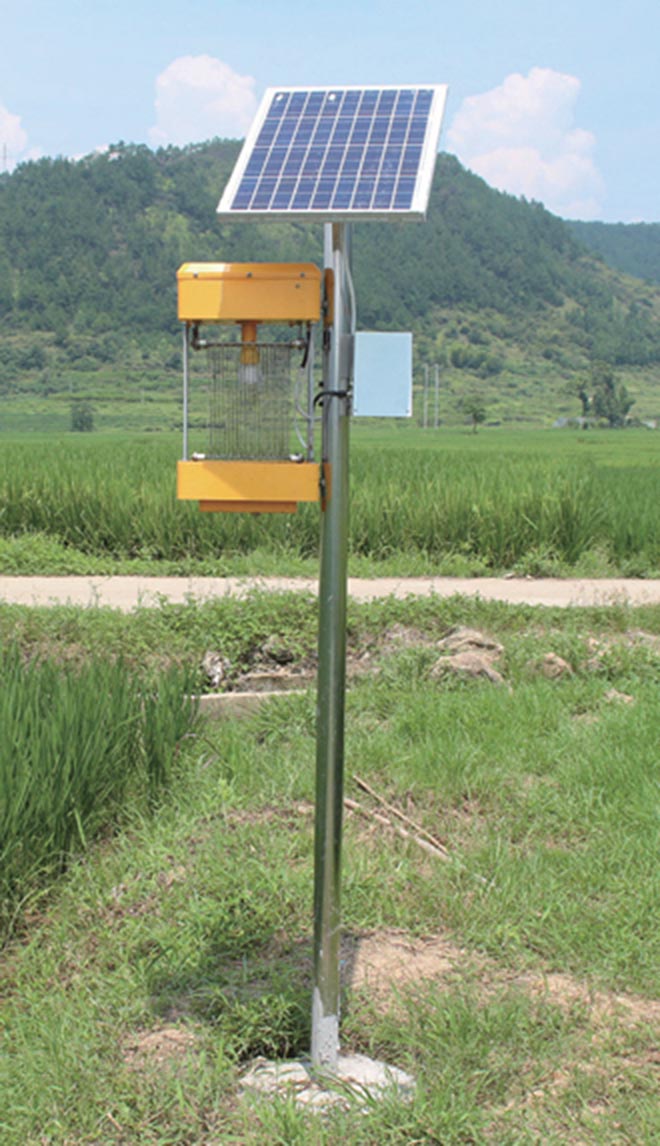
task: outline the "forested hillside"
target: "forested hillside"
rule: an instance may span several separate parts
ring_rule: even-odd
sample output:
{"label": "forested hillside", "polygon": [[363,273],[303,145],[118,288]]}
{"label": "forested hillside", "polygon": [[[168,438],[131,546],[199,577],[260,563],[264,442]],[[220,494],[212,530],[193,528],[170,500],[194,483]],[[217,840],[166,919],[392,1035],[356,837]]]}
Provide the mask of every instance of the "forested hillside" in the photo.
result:
{"label": "forested hillside", "polygon": [[577,239],[603,258],[608,265],[634,276],[652,283],[660,284],[660,223],[618,224],[609,224],[597,222],[576,222],[568,224]]}
{"label": "forested hillside", "polygon": [[[0,391],[8,395],[21,391],[46,394],[70,387],[72,371],[94,391],[94,371],[105,371],[107,401],[122,370],[151,390],[178,365],[175,271],[183,260],[321,260],[322,228],[318,225],[271,223],[219,224],[214,210],[237,153],[237,144],[218,140],[202,145],[156,151],[119,144],[106,153],[77,161],[43,159],[0,177]],[[354,231],[354,266],[361,328],[412,329],[416,335],[416,365],[437,364],[442,369],[448,410],[467,389],[478,388],[497,417],[540,417],[544,410],[579,412],[566,397],[577,376],[599,359],[625,370],[632,394],[643,401],[645,414],[654,414],[656,365],[660,362],[660,291],[614,272],[584,248],[566,224],[539,206],[494,191],[446,154],[438,162],[427,224],[359,224]]]}

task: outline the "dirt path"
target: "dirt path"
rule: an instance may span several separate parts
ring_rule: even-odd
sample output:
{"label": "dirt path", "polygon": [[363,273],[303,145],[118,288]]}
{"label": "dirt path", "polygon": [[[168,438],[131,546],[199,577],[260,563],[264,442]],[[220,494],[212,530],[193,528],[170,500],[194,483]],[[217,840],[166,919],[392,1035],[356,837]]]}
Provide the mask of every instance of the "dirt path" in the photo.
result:
{"label": "dirt path", "polygon": [[[98,577],[16,577],[0,576],[0,602],[30,605],[64,604],[108,606],[129,612],[139,605],[155,605],[161,600],[184,602],[190,598],[205,600],[218,596],[241,596],[255,588],[271,591],[304,591],[316,593],[317,581],[309,578],[282,578],[142,577],[120,576]],[[660,580],[614,579],[610,580],[497,578],[429,578],[405,578],[349,579],[349,594],[357,600],[367,601],[392,595],[401,598],[411,595],[447,597],[456,594],[509,603],[566,607],[570,606],[601,605],[626,602],[633,605],[660,604]]]}

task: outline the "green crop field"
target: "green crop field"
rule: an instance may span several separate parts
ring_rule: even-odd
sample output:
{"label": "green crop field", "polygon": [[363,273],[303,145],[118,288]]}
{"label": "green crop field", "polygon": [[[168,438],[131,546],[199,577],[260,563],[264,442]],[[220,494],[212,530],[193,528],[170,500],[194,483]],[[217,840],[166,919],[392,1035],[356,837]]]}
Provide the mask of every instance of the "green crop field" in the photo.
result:
{"label": "green crop field", "polygon": [[118,818],[127,804],[138,806],[154,802],[168,781],[179,743],[193,723],[194,706],[186,697],[187,676],[174,668],[151,678],[102,652],[80,664],[62,663],[61,659],[38,656],[23,660],[23,650],[9,632],[0,646],[0,728],[0,935],[5,934],[25,896],[65,869],[73,855]]}
{"label": "green crop field", "polygon": [[[424,430],[399,422],[388,425],[357,424],[353,431],[350,554],[352,572],[485,574],[508,571],[530,574],[659,575],[660,560],[660,439],[649,431],[481,431]],[[304,505],[296,515],[275,518],[199,514],[196,506],[175,500],[175,464],[180,446],[177,434],[70,434],[4,436],[0,440],[0,567],[6,573],[191,572],[289,572],[314,569],[318,545],[318,507]]]}

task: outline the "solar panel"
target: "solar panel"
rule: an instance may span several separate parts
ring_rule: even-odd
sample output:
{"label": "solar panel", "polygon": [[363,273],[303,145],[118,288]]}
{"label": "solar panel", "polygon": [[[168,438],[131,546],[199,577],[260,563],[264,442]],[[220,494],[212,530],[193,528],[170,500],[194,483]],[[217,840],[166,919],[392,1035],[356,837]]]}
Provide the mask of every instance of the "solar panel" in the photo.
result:
{"label": "solar panel", "polygon": [[222,219],[239,220],[242,216],[331,221],[393,218],[423,218],[427,209],[447,90],[445,85],[399,87],[268,88],[217,210]]}

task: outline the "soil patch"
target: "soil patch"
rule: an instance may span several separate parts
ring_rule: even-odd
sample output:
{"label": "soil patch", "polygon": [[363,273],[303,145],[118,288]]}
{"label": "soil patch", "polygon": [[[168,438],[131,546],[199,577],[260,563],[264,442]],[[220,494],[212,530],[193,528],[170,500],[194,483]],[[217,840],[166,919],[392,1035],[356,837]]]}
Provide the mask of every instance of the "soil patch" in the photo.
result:
{"label": "soil patch", "polygon": [[475,964],[473,958],[464,949],[445,937],[413,938],[403,932],[391,930],[360,936],[348,935],[343,938],[341,952],[345,984],[353,990],[368,992],[371,997],[384,1001],[396,990],[421,981],[432,981],[440,986],[456,979],[457,973],[469,963]]}
{"label": "soil patch", "polygon": [[584,1008],[590,1022],[597,1025],[613,1023],[628,1027],[645,1024],[657,1028],[660,1037],[660,1000],[594,989],[591,985],[568,974],[538,971],[512,973],[485,956],[471,952],[445,936],[412,937],[404,932],[392,929],[360,935],[346,935],[342,942],[342,960],[345,985],[353,990],[367,992],[382,1003],[398,991],[411,985],[433,982],[441,988],[478,975],[480,987],[485,1002],[506,985],[538,998],[544,998],[567,1010],[578,1005]]}
{"label": "soil patch", "polygon": [[162,1069],[176,1069],[188,1062],[198,1049],[198,1039],[190,1029],[171,1025],[153,1030],[140,1032],[133,1036],[123,1047],[123,1060],[129,1068],[136,1071]]}

